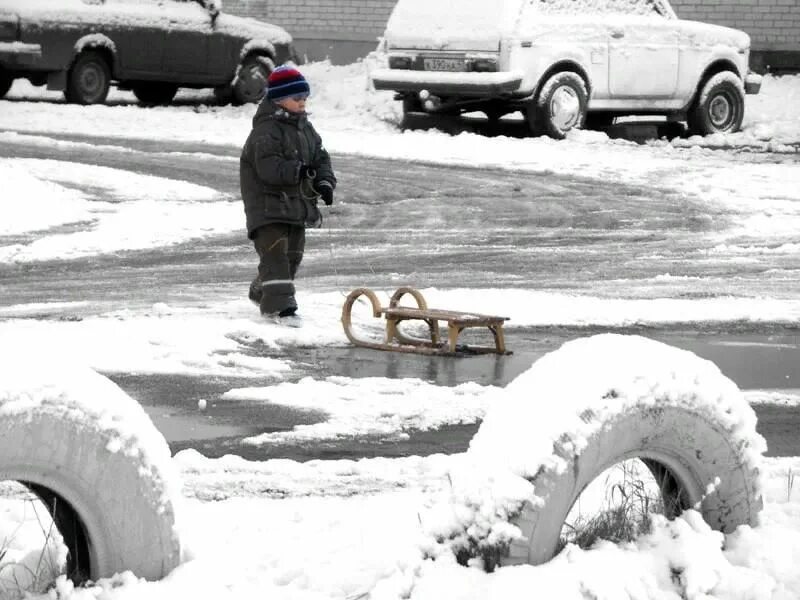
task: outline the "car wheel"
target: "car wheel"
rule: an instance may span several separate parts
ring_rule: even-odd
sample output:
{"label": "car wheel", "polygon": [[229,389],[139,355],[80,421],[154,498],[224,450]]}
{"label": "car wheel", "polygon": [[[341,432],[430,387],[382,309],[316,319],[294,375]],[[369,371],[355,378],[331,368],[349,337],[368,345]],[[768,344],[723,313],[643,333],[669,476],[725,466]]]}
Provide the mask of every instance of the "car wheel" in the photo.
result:
{"label": "car wheel", "polygon": [[68,102],[86,105],[103,103],[107,97],[110,85],[111,75],[109,66],[106,60],[99,52],[88,51],[79,55],[68,72],[66,89],[64,93]]}
{"label": "car wheel", "polygon": [[268,76],[274,70],[275,66],[272,60],[265,56],[250,56],[243,61],[233,84],[233,101],[238,104],[243,104],[251,102],[259,102],[264,95]]}
{"label": "car wheel", "polygon": [[733,72],[725,71],[712,76],[701,88],[695,102],[689,112],[687,119],[690,131],[694,134],[705,135],[716,133],[732,133],[739,130],[743,119],[745,102],[744,91],[740,80]]}
{"label": "car wheel", "polygon": [[3,98],[8,92],[13,84],[14,78],[11,74],[0,70],[0,98]]}
{"label": "car wheel", "polygon": [[170,103],[177,92],[178,86],[173,84],[158,82],[147,82],[138,84],[132,87],[133,93],[140,103],[147,105],[165,105]]}
{"label": "car wheel", "polygon": [[586,119],[588,100],[588,93],[584,81],[577,73],[564,71],[550,77],[541,88],[537,99],[529,104],[526,110],[526,117],[531,131],[535,134],[543,133],[555,139],[563,139],[570,130],[582,128]]}

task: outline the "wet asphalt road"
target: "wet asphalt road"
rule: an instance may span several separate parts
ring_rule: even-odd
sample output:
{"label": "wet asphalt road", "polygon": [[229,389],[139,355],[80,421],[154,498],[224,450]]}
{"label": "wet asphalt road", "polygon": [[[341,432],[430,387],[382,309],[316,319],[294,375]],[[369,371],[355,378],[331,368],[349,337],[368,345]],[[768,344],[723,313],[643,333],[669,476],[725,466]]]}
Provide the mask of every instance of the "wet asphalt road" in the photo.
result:
{"label": "wet asphalt road", "polygon": [[[358,286],[391,288],[386,274],[419,287],[524,287],[611,296],[619,294],[622,276],[644,279],[663,272],[704,277],[703,297],[730,294],[746,287],[774,288],[765,264],[706,264],[705,239],[729,217],[721,210],[707,220],[708,206],[670,191],[553,175],[457,168],[341,155],[334,158],[340,181],[337,200],[322,231],[312,232],[300,284],[316,290],[348,290]],[[86,300],[108,309],[181,303],[208,290],[244,290],[254,271],[253,251],[239,232],[167,248],[21,266],[0,265],[0,306],[42,301]],[[242,436],[287,429],[297,424],[319,420],[322,416],[254,403],[215,402],[216,397],[244,382],[212,378],[121,374],[111,378],[143,404],[175,450],[192,447],[211,457],[233,452],[254,459],[285,457],[298,459],[423,454],[464,450],[477,426],[453,426],[434,432],[416,432],[404,441],[357,440],[309,446],[242,447]],[[444,386],[472,381],[503,386],[543,354],[573,338],[601,331],[563,328],[509,329],[506,341],[515,354],[505,357],[440,358],[377,352],[346,347],[293,349],[291,358],[300,366],[292,376],[315,375],[418,377]],[[0,156],[68,160],[187,180],[228,193],[238,203],[238,148],[137,141],[104,141],[104,149],[93,148],[94,140],[70,136],[56,137],[86,145],[58,147],[25,141],[0,145]],[[800,331],[783,323],[683,329],[661,328],[616,331],[646,335],[691,350],[713,361],[743,388],[800,388]],[[767,437],[771,455],[800,455],[800,412],[796,408],[757,406],[760,431]],[[624,292],[631,297],[647,297],[653,289],[628,283]],[[800,292],[797,278],[781,281],[782,293]],[[693,297],[699,292],[688,283],[685,290],[671,291],[679,297]],[[199,398],[209,400],[207,411],[196,410]],[[643,202],[657,195],[659,202]]]}

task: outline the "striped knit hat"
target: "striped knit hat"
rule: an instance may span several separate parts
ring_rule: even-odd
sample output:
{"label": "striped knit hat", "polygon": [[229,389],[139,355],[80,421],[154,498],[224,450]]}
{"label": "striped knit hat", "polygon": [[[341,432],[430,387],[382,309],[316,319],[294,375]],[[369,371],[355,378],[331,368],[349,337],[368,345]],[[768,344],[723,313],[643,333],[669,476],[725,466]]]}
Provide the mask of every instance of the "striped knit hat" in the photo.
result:
{"label": "striped knit hat", "polygon": [[310,93],[310,87],[308,83],[301,73],[295,68],[288,66],[281,66],[272,71],[268,77],[267,82],[267,98],[271,101],[278,101],[288,97],[297,96],[308,96]]}

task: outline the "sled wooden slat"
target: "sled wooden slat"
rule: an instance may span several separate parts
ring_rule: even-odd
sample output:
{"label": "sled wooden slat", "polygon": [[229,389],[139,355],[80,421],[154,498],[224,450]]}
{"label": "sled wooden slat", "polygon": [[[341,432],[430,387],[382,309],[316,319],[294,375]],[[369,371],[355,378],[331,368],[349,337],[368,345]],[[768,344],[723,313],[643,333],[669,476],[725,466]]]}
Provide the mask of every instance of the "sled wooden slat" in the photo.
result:
{"label": "sled wooden slat", "polygon": [[[425,299],[419,291],[413,288],[401,287],[392,296],[388,307],[381,306],[374,292],[366,288],[359,288],[351,292],[344,303],[342,314],[342,323],[348,339],[357,346],[376,349],[427,354],[450,355],[482,354],[486,353],[511,354],[506,350],[503,328],[506,317],[428,308]],[[371,301],[373,316],[386,319],[386,336],[383,342],[364,340],[357,337],[352,330],[351,314],[353,305],[362,294]],[[459,344],[457,339],[463,330],[476,327],[487,327],[494,338],[494,346],[483,346]],[[403,333],[399,327],[400,322],[412,320],[424,321],[429,327],[429,339],[416,338]],[[401,298],[407,294],[411,295],[417,301],[417,308],[399,305]],[[447,324],[447,340],[441,340],[439,330],[439,321]]]}

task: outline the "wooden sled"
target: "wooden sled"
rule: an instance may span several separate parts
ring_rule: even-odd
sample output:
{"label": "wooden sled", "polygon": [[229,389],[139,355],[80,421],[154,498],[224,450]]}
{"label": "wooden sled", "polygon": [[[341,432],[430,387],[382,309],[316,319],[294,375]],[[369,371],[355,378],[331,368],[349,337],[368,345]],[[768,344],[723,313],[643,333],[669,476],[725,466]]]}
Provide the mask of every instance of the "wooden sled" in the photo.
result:
{"label": "wooden sled", "polygon": [[[418,290],[408,287],[400,287],[392,296],[388,307],[382,307],[375,293],[367,288],[359,288],[352,291],[348,296],[344,304],[341,318],[346,336],[354,345],[373,349],[436,355],[461,355],[494,353],[503,355],[512,353],[506,350],[502,324],[508,319],[503,317],[435,309],[429,309],[423,296]],[[386,320],[386,333],[384,343],[359,339],[352,331],[351,313],[354,303],[362,294],[370,300],[374,317],[379,318],[383,316]],[[458,337],[463,330],[472,327],[488,327],[494,338],[494,346],[482,346],[458,344]],[[399,328],[400,322],[410,320],[419,320],[427,323],[431,339],[422,339],[406,335]],[[398,305],[401,299],[405,294],[409,294],[416,300],[417,308]],[[446,322],[448,330],[446,341],[440,338],[439,321]]]}

